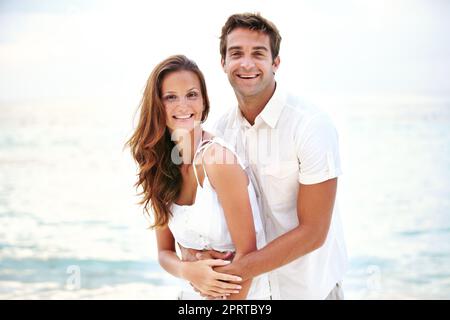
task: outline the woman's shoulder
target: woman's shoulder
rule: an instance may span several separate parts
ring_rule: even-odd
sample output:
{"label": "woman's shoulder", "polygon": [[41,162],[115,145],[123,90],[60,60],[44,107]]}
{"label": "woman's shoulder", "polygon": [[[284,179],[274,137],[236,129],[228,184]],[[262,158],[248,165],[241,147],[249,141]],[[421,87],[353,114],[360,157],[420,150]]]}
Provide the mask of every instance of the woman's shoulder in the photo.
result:
{"label": "woman's shoulder", "polygon": [[248,183],[244,167],[236,152],[223,139],[211,135],[209,140],[202,154],[202,160],[201,160],[209,181],[214,188],[217,183],[222,183],[232,181],[236,182],[242,179],[243,183]]}
{"label": "woman's shoulder", "polygon": [[207,169],[218,169],[223,168],[224,165],[234,165],[239,166],[243,168],[242,163],[234,149],[227,143],[221,138],[216,136],[206,131],[203,137],[204,142],[202,155],[201,160]]}
{"label": "woman's shoulder", "polygon": [[235,153],[224,141],[217,137],[214,137],[209,143],[203,154],[203,162],[207,165],[218,165],[239,164],[237,157]]}
{"label": "woman's shoulder", "polygon": [[212,160],[211,156],[227,148],[225,145],[224,141],[210,132],[206,131],[203,131],[202,137],[202,141],[200,146],[201,150],[199,150],[202,155],[202,158],[205,159]]}
{"label": "woman's shoulder", "polygon": [[204,154],[203,159],[203,165],[211,186],[215,189],[219,186],[229,185],[231,180],[235,186],[241,181],[243,185],[249,184],[248,183],[245,171],[236,154],[226,146],[219,143],[216,141],[211,141],[211,144]]}

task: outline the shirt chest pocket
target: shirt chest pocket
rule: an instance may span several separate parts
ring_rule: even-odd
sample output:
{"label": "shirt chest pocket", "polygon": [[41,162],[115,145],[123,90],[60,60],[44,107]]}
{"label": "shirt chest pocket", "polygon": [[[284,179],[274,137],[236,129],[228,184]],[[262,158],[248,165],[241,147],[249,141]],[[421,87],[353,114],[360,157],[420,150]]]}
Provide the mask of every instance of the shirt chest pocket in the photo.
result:
{"label": "shirt chest pocket", "polygon": [[271,164],[263,167],[262,173],[263,191],[268,201],[269,205],[280,207],[292,207],[296,201],[298,189],[298,181],[299,169],[297,161],[288,161],[286,162]]}

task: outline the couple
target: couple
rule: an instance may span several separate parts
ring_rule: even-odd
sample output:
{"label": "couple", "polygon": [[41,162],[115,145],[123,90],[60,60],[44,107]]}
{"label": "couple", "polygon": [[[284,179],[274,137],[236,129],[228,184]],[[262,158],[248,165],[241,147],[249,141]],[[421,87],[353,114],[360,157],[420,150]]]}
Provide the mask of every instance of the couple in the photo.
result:
{"label": "couple", "polygon": [[[223,26],[220,41],[221,64],[237,97],[238,106],[219,120],[214,135],[203,130],[201,124],[207,117],[210,108],[205,81],[202,73],[194,62],[181,55],[169,57],[156,66],[148,80],[141,104],[140,117],[137,128],[128,143],[139,168],[137,186],[142,188],[144,209],[153,211],[159,255],[159,262],[164,269],[175,276],[186,280],[186,288],[180,293],[180,299],[344,299],[341,283],[346,268],[347,258],[343,234],[337,210],[334,205],[340,168],[337,134],[329,118],[316,108],[307,105],[284,93],[281,86],[275,81],[275,75],[280,63],[279,52],[281,37],[275,25],[258,14],[245,14],[231,15]],[[176,243],[178,243],[182,260],[177,254]]]}

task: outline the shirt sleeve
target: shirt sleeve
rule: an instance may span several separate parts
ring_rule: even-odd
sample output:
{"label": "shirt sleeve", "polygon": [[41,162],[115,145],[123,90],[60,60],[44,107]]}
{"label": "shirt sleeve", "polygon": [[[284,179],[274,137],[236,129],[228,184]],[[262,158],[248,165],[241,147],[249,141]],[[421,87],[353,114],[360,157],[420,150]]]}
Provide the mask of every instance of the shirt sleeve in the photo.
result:
{"label": "shirt sleeve", "polygon": [[303,184],[316,184],[337,177],[342,174],[340,158],[337,132],[329,117],[321,114],[316,116],[311,119],[302,132],[297,138],[297,155],[299,163],[299,182]]}

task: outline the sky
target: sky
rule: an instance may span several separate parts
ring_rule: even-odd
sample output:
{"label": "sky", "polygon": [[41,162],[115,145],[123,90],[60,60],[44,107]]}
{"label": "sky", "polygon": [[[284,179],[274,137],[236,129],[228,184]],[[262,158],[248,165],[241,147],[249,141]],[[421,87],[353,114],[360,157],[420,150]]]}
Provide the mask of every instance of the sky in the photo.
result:
{"label": "sky", "polygon": [[356,95],[386,96],[391,95],[450,96],[450,41],[450,0],[365,0],[323,1],[256,0],[206,1],[201,0],[181,1],[105,1],[0,0],[0,101],[23,101],[45,99],[134,98],[140,94],[153,67],[168,55],[182,53],[196,61],[205,74],[213,101],[220,101],[221,96],[231,97],[232,91],[220,66],[219,43],[220,28],[230,14],[243,11],[259,12],[277,25],[283,38],[280,51],[281,65],[277,76],[299,92],[349,96]]}

